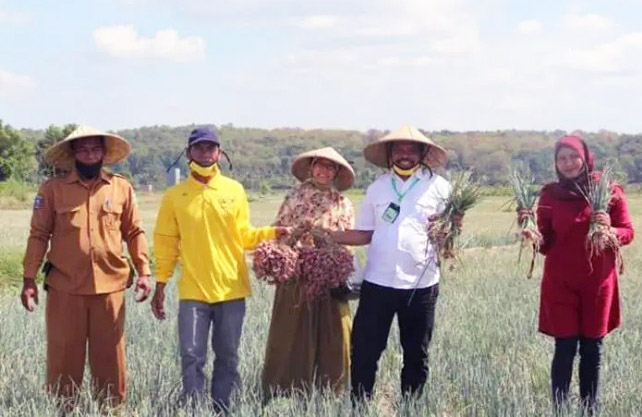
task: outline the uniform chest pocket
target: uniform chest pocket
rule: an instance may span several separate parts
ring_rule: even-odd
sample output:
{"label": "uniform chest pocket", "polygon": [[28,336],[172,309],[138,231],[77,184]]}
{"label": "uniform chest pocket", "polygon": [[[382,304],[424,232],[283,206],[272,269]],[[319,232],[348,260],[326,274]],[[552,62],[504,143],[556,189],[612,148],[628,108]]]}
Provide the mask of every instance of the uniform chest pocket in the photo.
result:
{"label": "uniform chest pocket", "polygon": [[386,211],[386,209],[390,206],[391,202],[381,202],[379,203],[375,203],[374,206],[375,216],[375,220],[377,223],[381,222],[385,222],[383,216]]}
{"label": "uniform chest pocket", "polygon": [[107,206],[103,205],[101,212],[101,222],[104,227],[109,230],[116,230],[120,229],[122,212],[122,207],[112,206],[113,205]]}
{"label": "uniform chest pocket", "polygon": [[430,217],[438,213],[438,206],[437,202],[424,201],[420,201],[415,204],[413,216],[413,220],[422,225],[427,226],[429,222]]}
{"label": "uniform chest pocket", "polygon": [[55,225],[56,229],[62,232],[68,232],[78,230],[84,226],[86,220],[82,206],[75,206],[67,207],[56,208],[56,216]]}

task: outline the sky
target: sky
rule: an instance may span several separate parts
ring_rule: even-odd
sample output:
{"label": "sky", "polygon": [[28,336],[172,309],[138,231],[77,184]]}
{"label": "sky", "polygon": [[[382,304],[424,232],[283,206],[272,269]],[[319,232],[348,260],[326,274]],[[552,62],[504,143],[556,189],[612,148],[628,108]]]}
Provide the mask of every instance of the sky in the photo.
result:
{"label": "sky", "polygon": [[407,123],[424,129],[456,131],[510,129],[609,131],[624,133],[642,133],[642,0],[231,0],[227,1],[183,0],[0,0],[0,120],[17,128],[42,128],[53,124],[80,123],[111,130],[154,125],[182,125],[194,123],[232,124],[241,127],[286,128],[395,129]]}

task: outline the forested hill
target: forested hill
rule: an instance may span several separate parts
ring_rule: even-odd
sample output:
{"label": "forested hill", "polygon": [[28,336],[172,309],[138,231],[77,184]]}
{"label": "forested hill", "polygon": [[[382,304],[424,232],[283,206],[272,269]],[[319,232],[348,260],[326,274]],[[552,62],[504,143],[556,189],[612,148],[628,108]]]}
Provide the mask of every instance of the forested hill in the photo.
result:
{"label": "forested hill", "polygon": [[[364,145],[382,135],[387,131],[370,130],[366,132],[324,129],[308,130],[293,128],[264,129],[236,127],[232,125],[217,126],[222,134],[223,148],[228,152],[233,164],[233,170],[230,174],[251,189],[286,188],[293,184],[289,169],[292,158],[300,152],[324,146],[332,146],[353,163],[357,176],[356,187],[365,187],[381,170],[366,163],[362,155]],[[446,170],[474,169],[482,183],[489,185],[505,184],[508,171],[512,163],[520,161],[528,165],[539,183],[553,178],[552,164],[553,144],[565,131],[525,131],[513,130],[468,132],[424,131],[429,137],[447,149],[449,157]],[[131,142],[134,150],[127,161],[116,166],[116,170],[130,175],[137,185],[154,184],[157,188],[165,185],[165,172],[185,146],[187,137],[194,125],[177,127],[156,126],[116,131]],[[614,166],[623,182],[636,183],[642,182],[642,134],[630,135],[601,131],[582,134],[597,157],[598,167],[608,160]],[[23,129],[19,131],[25,139],[41,149],[53,140],[57,140],[70,126],[63,128],[53,126],[45,131]],[[177,165],[185,172],[186,160],[182,157]]]}

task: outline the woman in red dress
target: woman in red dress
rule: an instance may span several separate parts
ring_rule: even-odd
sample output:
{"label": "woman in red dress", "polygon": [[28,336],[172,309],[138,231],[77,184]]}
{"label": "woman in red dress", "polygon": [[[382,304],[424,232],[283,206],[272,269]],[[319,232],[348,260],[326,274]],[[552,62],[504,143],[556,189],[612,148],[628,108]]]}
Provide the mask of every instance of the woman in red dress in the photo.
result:
{"label": "woman in red dress", "polygon": [[594,412],[596,404],[603,337],[620,325],[620,307],[619,303],[617,255],[611,248],[591,258],[586,243],[591,220],[607,225],[616,236],[621,246],[631,243],[634,234],[626,198],[620,185],[613,183],[611,197],[607,212],[593,213],[583,194],[590,179],[600,178],[600,173],[593,170],[594,158],[584,141],[578,135],[567,135],[558,140],[555,146],[555,164],[558,181],[545,185],[541,191],[537,209],[538,228],[542,236],[540,251],[546,256],[541,287],[539,322],[539,331],[555,338],[555,351],[552,363],[551,378],[553,399],[556,406],[564,404],[568,396],[574,358],[579,347],[579,381],[582,406]]}

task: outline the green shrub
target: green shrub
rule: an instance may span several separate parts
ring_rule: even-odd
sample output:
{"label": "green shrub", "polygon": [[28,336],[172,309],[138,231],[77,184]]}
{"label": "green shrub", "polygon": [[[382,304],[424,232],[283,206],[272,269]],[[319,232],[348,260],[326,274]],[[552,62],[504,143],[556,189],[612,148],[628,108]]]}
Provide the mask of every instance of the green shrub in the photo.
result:
{"label": "green shrub", "polygon": [[32,185],[13,179],[0,182],[0,209],[22,209],[30,207],[32,198],[36,191]]}
{"label": "green shrub", "polygon": [[23,253],[18,251],[8,251],[0,248],[0,288],[9,286],[12,287],[22,285],[22,265]]}

